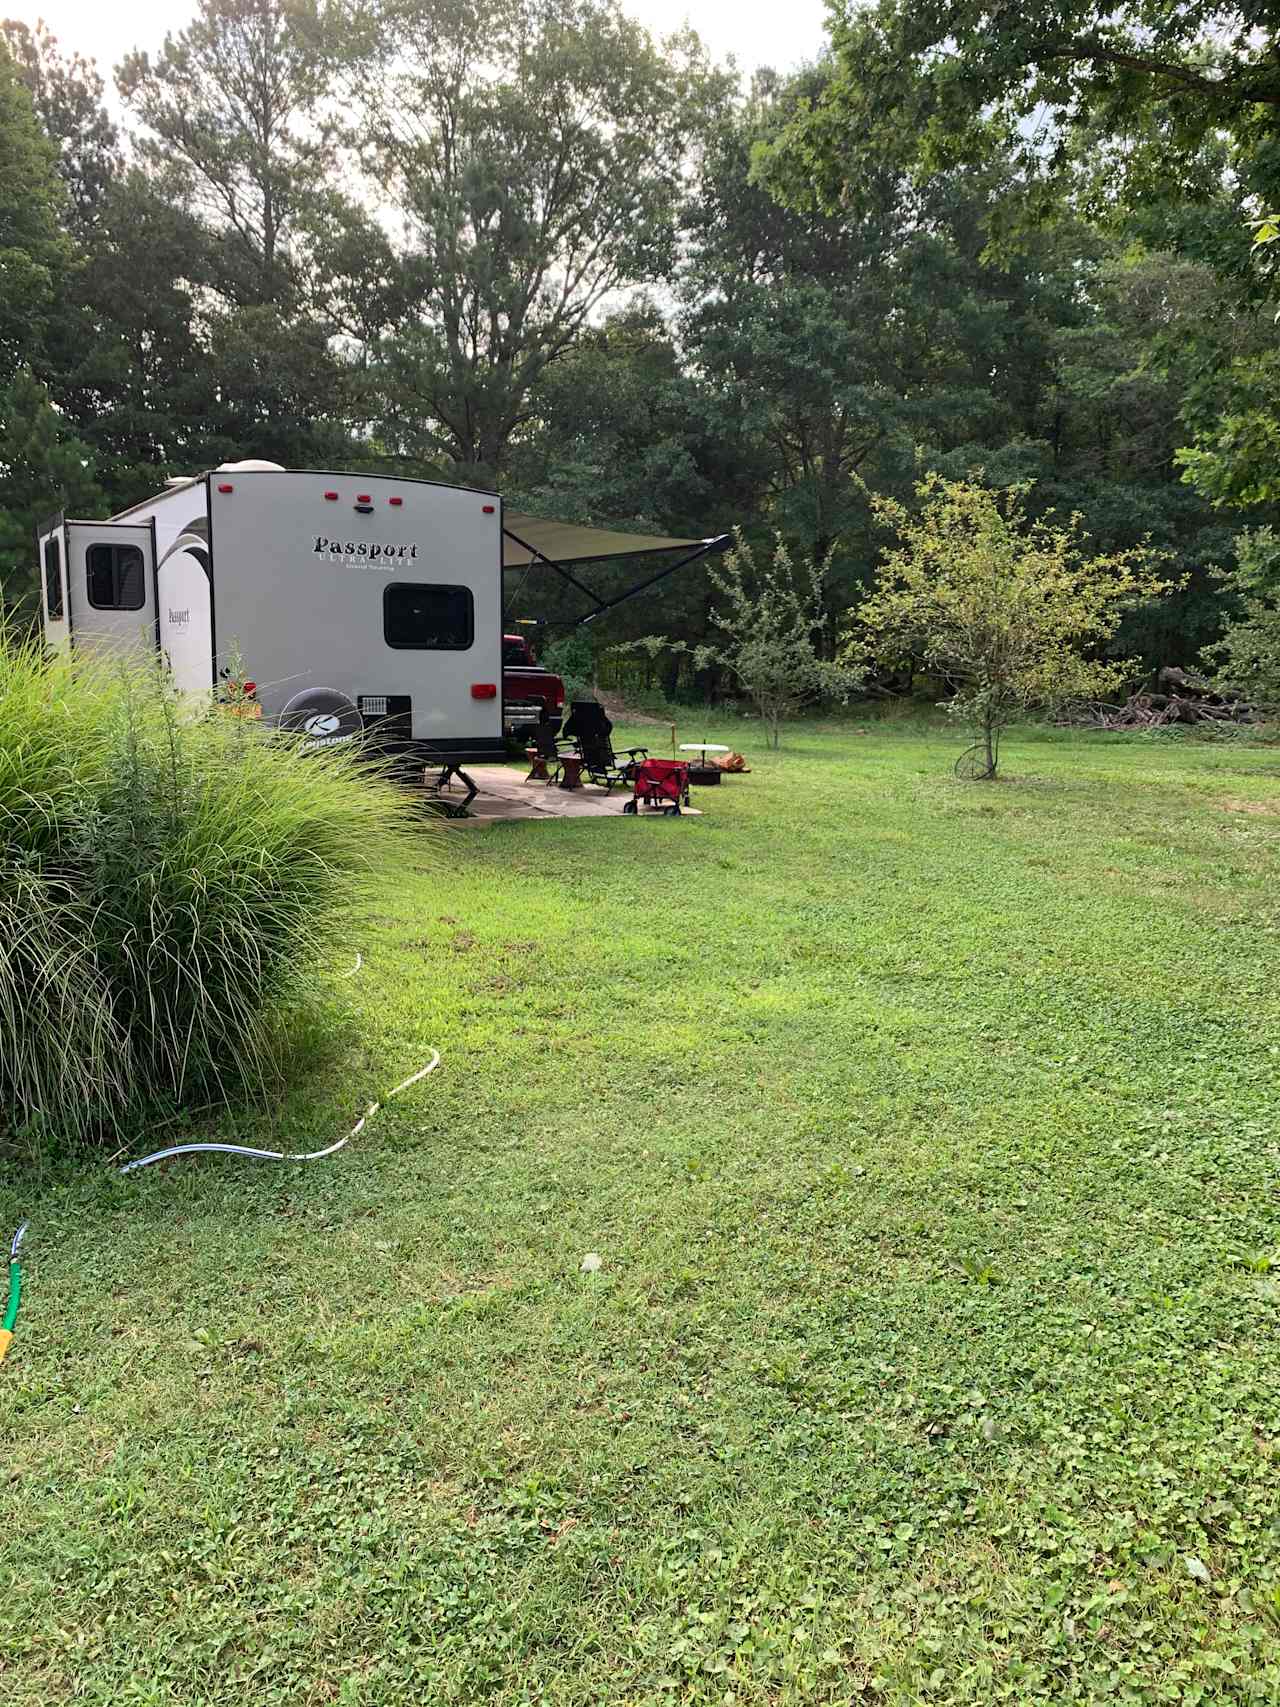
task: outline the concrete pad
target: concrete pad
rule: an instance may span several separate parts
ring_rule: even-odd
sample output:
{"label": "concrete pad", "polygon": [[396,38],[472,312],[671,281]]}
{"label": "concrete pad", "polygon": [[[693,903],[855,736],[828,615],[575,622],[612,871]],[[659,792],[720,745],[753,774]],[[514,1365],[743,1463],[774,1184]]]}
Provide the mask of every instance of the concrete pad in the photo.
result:
{"label": "concrete pad", "polygon": [[[589,784],[571,791],[539,781],[527,781],[525,771],[504,765],[476,765],[464,767],[480,791],[469,809],[470,816],[459,823],[578,818],[622,817],[624,804],[632,798],[632,788],[616,785],[611,791]],[[448,793],[460,800],[466,792],[456,783]],[[682,807],[682,815],[700,816],[698,809]],[[638,816],[661,816],[642,807]]]}

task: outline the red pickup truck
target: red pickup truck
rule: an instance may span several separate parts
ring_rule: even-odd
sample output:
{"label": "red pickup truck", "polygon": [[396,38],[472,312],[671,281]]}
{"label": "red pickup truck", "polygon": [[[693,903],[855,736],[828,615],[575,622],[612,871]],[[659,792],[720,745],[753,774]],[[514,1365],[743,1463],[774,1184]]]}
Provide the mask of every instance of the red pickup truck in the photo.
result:
{"label": "red pickup truck", "polygon": [[538,668],[533,651],[524,636],[503,635],[503,709],[504,731],[511,736],[518,736],[528,732],[542,717],[545,710],[552,717],[562,716],[564,706],[564,685],[561,678]]}

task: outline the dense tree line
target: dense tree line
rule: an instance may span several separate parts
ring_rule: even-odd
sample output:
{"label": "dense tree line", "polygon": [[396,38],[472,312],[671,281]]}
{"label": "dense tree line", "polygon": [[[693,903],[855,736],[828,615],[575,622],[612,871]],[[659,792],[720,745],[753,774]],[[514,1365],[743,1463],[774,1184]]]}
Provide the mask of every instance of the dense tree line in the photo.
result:
{"label": "dense tree line", "polygon": [[[836,17],[828,59],[788,80],[761,72],[747,91],[687,36],[656,44],[610,0],[205,0],[193,25],[114,68],[125,129],[112,121],[99,72],[45,33],[11,22],[0,33],[0,573],[11,601],[29,591],[33,520],[58,504],[84,514],[122,507],[174,475],[243,455],[497,485],[524,508],[700,537],[736,526],[824,566],[824,648],[830,657],[886,543],[876,497],[908,503],[924,475],[1030,485],[1029,512],[1077,515],[1095,553],[1160,546],[1182,590],[1127,617],[1114,646],[1151,666],[1193,662],[1230,616],[1235,534],[1270,524],[1280,488],[1270,470],[1277,340],[1267,266],[1251,255],[1247,217],[1274,204],[1273,61],[1260,29],[1154,28],[1142,4],[1104,15],[1074,0],[1050,34],[1012,16],[993,30],[982,8],[889,0]],[[604,636],[708,635],[712,583],[695,570],[610,617]],[[512,614],[567,620],[576,595],[544,575],[511,587]],[[588,574],[606,589],[620,570]]]}

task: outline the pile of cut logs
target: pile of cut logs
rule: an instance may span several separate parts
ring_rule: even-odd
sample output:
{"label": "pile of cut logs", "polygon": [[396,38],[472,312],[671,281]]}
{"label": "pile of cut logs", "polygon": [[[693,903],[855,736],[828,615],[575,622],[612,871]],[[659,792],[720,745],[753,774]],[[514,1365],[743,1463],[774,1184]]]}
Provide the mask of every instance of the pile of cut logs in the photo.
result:
{"label": "pile of cut logs", "polygon": [[1107,730],[1152,729],[1174,724],[1193,724],[1206,722],[1252,723],[1257,719],[1255,710],[1248,702],[1223,696],[1205,679],[1171,666],[1158,672],[1156,690],[1134,693],[1122,706],[1094,705],[1085,719],[1094,727]]}

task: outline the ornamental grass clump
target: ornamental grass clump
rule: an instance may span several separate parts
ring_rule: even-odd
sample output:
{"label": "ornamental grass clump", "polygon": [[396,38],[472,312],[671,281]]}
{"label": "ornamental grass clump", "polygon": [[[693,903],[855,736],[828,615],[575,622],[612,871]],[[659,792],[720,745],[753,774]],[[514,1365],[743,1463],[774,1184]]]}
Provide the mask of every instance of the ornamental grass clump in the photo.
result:
{"label": "ornamental grass clump", "polygon": [[351,949],[376,878],[409,834],[409,800],[345,748],[309,752],[216,705],[183,703],[159,665],[131,657],[91,659],[47,655],[40,646],[0,634],[0,1129],[50,1139],[106,1138],[147,1110],[264,1093],[281,1082],[290,1042],[334,957]]}

